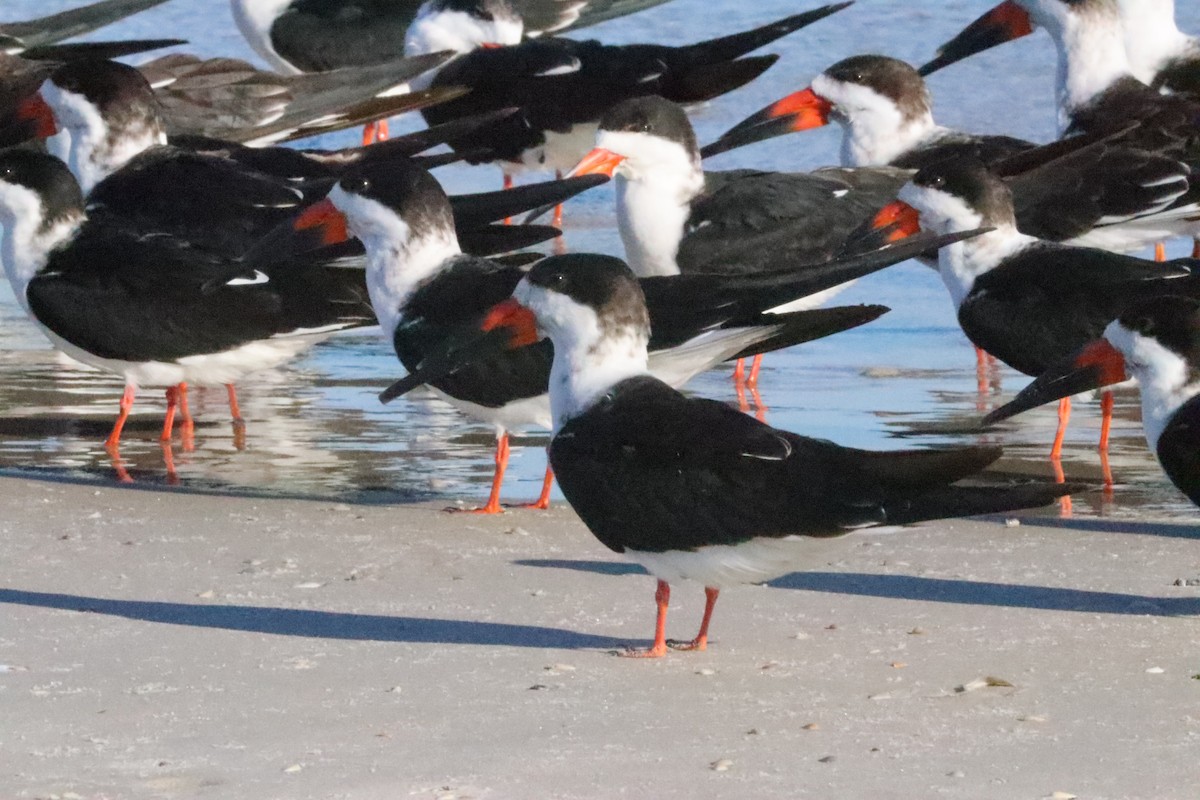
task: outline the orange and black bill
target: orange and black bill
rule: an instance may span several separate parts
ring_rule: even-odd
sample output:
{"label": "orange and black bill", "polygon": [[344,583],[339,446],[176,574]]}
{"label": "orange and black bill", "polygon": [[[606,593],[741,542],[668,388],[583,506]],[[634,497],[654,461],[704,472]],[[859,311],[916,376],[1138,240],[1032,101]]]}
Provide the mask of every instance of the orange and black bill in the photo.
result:
{"label": "orange and black bill", "polygon": [[1101,338],[1090,343],[1048,369],[1018,394],[1016,398],[986,416],[982,423],[989,425],[1042,405],[1084,392],[1123,382],[1128,379],[1123,356],[1105,339]]}
{"label": "orange and black bill", "polygon": [[1005,0],[974,21],[959,34],[939,48],[937,56],[919,69],[921,76],[927,76],[940,69],[977,53],[1030,34],[1035,29],[1028,13],[1013,0]]}
{"label": "orange and black bill", "polygon": [[816,94],[810,87],[782,98],[739,123],[701,150],[702,157],[708,157],[749,144],[793,132],[798,132],[827,125],[833,108],[831,102]]}
{"label": "orange and black bill", "polygon": [[426,355],[417,369],[404,378],[395,382],[379,395],[381,402],[387,403],[421,385],[434,382],[463,368],[506,352],[536,344],[540,338],[534,313],[512,297],[491,308],[477,325],[466,325],[446,336],[435,350]]}
{"label": "orange and black bill", "polygon": [[901,201],[895,201],[881,209],[872,220],[871,226],[873,230],[885,236],[888,242],[896,242],[919,233],[921,229],[918,212],[911,206]]}

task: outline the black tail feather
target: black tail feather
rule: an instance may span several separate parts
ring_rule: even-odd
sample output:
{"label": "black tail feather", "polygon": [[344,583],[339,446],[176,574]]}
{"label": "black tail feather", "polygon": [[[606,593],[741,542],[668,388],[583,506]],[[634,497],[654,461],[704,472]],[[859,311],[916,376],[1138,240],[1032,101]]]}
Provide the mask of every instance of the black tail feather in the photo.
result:
{"label": "black tail feather", "polygon": [[887,524],[906,524],[943,519],[1003,513],[1046,506],[1065,495],[1080,491],[1085,487],[1069,484],[1044,483],[1010,487],[965,487],[951,486],[928,492],[917,497],[886,503]]}
{"label": "black tail feather", "polygon": [[891,310],[885,305],[858,305],[809,310],[777,315],[781,325],[780,329],[769,337],[749,346],[729,360],[747,358],[812,341],[866,324],[878,318]]}
{"label": "black tail feather", "polygon": [[663,88],[663,96],[679,104],[689,104],[703,102],[732,91],[752,81],[764,72],[778,60],[778,55],[765,55],[712,64],[702,64],[689,68]]}

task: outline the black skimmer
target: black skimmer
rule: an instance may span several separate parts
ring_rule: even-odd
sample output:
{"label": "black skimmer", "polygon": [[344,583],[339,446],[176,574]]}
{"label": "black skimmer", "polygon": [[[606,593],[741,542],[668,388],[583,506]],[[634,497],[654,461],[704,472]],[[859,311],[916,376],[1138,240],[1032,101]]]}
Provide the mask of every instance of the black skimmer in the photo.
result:
{"label": "black skimmer", "polygon": [[[615,177],[618,226],[629,267],[640,277],[686,273],[748,274],[778,270],[781,263],[818,264],[838,256],[848,236],[890,199],[909,178],[909,171],[888,168],[822,169],[809,173],[782,173],[753,170],[703,171],[695,133],[683,109],[664,97],[648,96],[627,100],[610,109],[600,121],[594,148],[567,174],[571,175],[604,174]],[[817,307],[845,287],[836,287],[782,306],[780,312]],[[746,385],[756,386],[762,355],[755,357]],[[743,365],[739,363],[734,377],[743,376]]]}
{"label": "black skimmer", "polygon": [[839,61],[815,77],[809,87],[788,95],[747,118],[701,150],[705,157],[783,134],[818,128],[835,121],[843,128],[842,163],[846,166],[892,166],[916,169],[949,156],[971,154],[990,164],[1033,148],[1035,144],[1009,136],[973,134],[941,126],[934,120],[931,95],[918,71],[904,61],[880,55],[859,55]]}
{"label": "black skimmer", "polygon": [[[906,231],[925,229],[941,233],[987,226],[995,230],[939,250],[939,271],[953,301],[963,333],[977,346],[1021,372],[1034,377],[1084,343],[1100,335],[1107,324],[1135,302],[1175,294],[1200,292],[1200,262],[1188,259],[1158,263],[1096,249],[1075,247],[1039,240],[1017,230],[1010,189],[975,158],[961,157],[924,168],[899,192],[899,200],[879,212],[878,224],[899,224]],[[1070,407],[1067,399],[1060,408],[1060,425],[1050,456],[1058,459]],[[1106,443],[1112,398],[1105,398],[1102,443]]]}
{"label": "black skimmer", "polygon": [[1200,505],[1200,323],[1200,298],[1179,296],[1166,296],[1133,305],[1105,328],[1102,336],[1046,370],[1011,402],[989,414],[984,421],[990,424],[1043,404],[1076,394],[1135,379],[1140,387],[1144,433],[1150,450],[1154,452],[1168,477],[1193,503]]}
{"label": "black skimmer", "polygon": [[[509,180],[521,171],[566,171],[592,148],[598,121],[609,108],[632,96],[659,95],[683,104],[703,102],[748,83],[773,64],[777,56],[741,56],[849,6],[849,2],[828,5],[751,30],[686,46],[638,45],[616,46],[557,37],[520,41],[520,20],[503,0],[441,0],[427,4],[406,38],[406,51],[410,56],[452,47],[463,54],[435,72],[431,86],[470,86],[471,94],[422,111],[431,125],[482,110],[513,106],[523,108],[524,115],[451,144],[456,148],[488,147]],[[464,17],[476,22],[475,26],[463,26]],[[499,24],[505,19],[513,30]]]}
{"label": "black skimmer", "polygon": [[1104,131],[1070,141],[1039,146],[1006,136],[976,135],[945,128],[934,122],[928,90],[918,72],[905,62],[882,56],[855,56],[833,65],[815,78],[810,87],[778,101],[732,129],[701,152],[718,152],[793,130],[804,130],[838,121],[843,128],[842,158],[850,166],[881,165],[918,169],[955,156],[977,158],[1004,176],[1012,188],[1019,230],[1041,239],[1129,252],[1192,230],[1191,212],[1200,210],[1200,173],[1179,160],[1179,154],[1141,151],[1124,130],[1110,137]]}
{"label": "black skimmer", "polygon": [[374,324],[362,271],[331,268],[312,263],[269,265],[250,271],[234,260],[219,258],[178,239],[107,223],[98,225],[87,220],[82,192],[67,167],[54,156],[14,149],[0,155],[0,224],[5,232],[0,257],[15,295],[24,309],[56,347],[78,361],[125,377],[126,387],[118,419],[106,443],[114,457],[138,386],[168,386],[168,413],[163,430],[164,440],[170,437],[177,403],[189,383],[230,385],[245,374],[280,364],[339,330]]}
{"label": "black skimmer", "polygon": [[[384,394],[388,399],[425,383],[465,414],[497,428],[496,470],[489,501],[480,511],[500,512],[499,495],[508,453],[507,431],[519,426],[550,426],[550,405],[546,394],[552,356],[547,342],[480,360],[452,373],[438,370],[462,327],[473,328],[491,306],[507,297],[524,274],[523,270],[464,255],[455,240],[454,221],[443,191],[427,172],[401,161],[379,165],[389,175],[386,182],[352,170],[334,187],[326,201],[311,207],[292,224],[300,233],[318,231],[320,240],[329,244],[352,234],[362,240],[368,256],[367,283],[380,323],[410,375]],[[868,252],[797,273],[780,264],[781,272],[748,276],[685,275],[642,279],[656,328],[650,343],[652,368],[660,377],[677,386],[719,362],[783,347],[870,321],[883,312],[882,307],[870,306],[771,315],[762,313],[786,301],[824,289],[908,258],[931,244],[926,242],[901,251],[890,248]],[[548,503],[549,474],[538,506]],[[609,260],[608,256],[578,255],[581,260]]]}
{"label": "black skimmer", "polygon": [[[171,233],[220,254],[236,258],[304,205],[320,199],[348,168],[412,155],[478,124],[489,124],[497,115],[452,123],[442,130],[432,129],[362,148],[306,152],[281,147],[251,148],[207,138],[169,137],[154,93],[139,70],[113,61],[69,63],[58,68],[23,107],[23,113],[35,119],[50,148],[68,163],[87,195],[92,216],[114,217],[134,229]],[[591,184],[574,181],[525,187],[520,192],[465,196],[453,199],[467,247],[489,253],[520,248],[555,235],[554,229],[515,226],[504,230],[486,225],[516,211],[525,210],[547,199],[560,199]]]}
{"label": "black skimmer", "polygon": [[[713,609],[722,586],[767,580],[812,563],[817,540],[841,536],[857,529],[1006,511],[1048,504],[1067,490],[1062,485],[952,486],[977,474],[1002,455],[999,447],[971,447],[944,450],[877,452],[854,449],[770,427],[713,400],[689,398],[655,377],[648,348],[654,325],[635,276],[619,260],[562,257],[541,260],[516,287],[512,297],[488,316],[497,329],[512,329],[515,342],[537,337],[536,326],[554,343],[550,388],[554,432],[548,456],[568,502],[603,545],[644,566],[656,579],[657,624],[650,649],[625,651],[626,656],[662,657],[668,649],[705,650]],[[671,582],[692,579],[705,585],[706,607],[697,637],[687,642],[667,642],[665,630]]]}
{"label": "black skimmer", "polygon": [[[425,6],[424,0],[393,0],[366,4],[350,0],[230,0],[231,9],[239,30],[255,52],[284,74],[322,71],[353,66],[377,65],[396,59],[402,52],[402,43]],[[514,0],[497,19],[463,15],[447,27],[450,36],[458,25],[469,30],[479,24],[486,41],[520,40],[523,31],[529,36],[580,28],[658,5],[668,0]],[[516,32],[501,35],[495,31],[509,25],[509,16],[516,18]],[[451,13],[459,10],[465,3],[452,1],[437,3]]]}

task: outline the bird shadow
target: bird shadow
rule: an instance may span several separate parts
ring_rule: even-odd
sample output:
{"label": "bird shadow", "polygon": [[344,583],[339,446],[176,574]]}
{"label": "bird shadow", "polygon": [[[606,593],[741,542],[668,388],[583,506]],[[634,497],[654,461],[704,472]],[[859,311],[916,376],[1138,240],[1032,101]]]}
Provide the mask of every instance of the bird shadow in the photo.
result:
{"label": "bird shadow", "polygon": [[[1167,617],[1200,615],[1200,597],[1165,597],[1029,585],[862,573],[820,572],[795,572],[767,582],[769,587],[849,595],[960,604],[1075,612]],[[640,565],[600,561],[532,559],[513,561],[518,566],[565,569],[609,575],[647,574]]]}
{"label": "bird shadow", "polygon": [[239,605],[208,605],[168,602],[111,599],[67,594],[0,589],[0,603],[101,614],[148,622],[257,633],[339,640],[493,646],[558,649],[618,649],[628,643],[624,640],[540,626],[403,616],[390,616]]}
{"label": "bird shadow", "polygon": [[1165,597],[1028,585],[864,573],[796,572],[768,582],[770,587],[850,595],[959,604],[1122,615],[1174,617],[1200,614],[1200,597]]}

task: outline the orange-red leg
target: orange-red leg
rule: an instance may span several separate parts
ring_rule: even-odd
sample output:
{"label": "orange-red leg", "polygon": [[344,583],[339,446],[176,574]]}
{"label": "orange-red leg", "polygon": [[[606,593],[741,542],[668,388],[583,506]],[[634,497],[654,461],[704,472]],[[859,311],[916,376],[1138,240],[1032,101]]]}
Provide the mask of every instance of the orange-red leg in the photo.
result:
{"label": "orange-red leg", "polygon": [[510,451],[509,437],[506,432],[498,438],[495,454],[495,468],[492,486],[487,504],[481,508],[470,509],[469,513],[486,514],[494,514],[503,512],[499,501],[501,488],[509,459]]}
{"label": "orange-red leg", "polygon": [[745,359],[740,358],[736,360],[735,369],[732,377],[736,384],[740,386],[745,384]]}
{"label": "orange-red leg", "polygon": [[[512,188],[514,184],[514,179],[510,174],[506,173],[503,176],[503,189],[508,190]],[[511,217],[507,217],[503,220],[505,225],[511,225]]]}
{"label": "orange-red leg", "polygon": [[542,489],[540,494],[538,500],[532,503],[522,504],[517,507],[543,510],[548,509],[550,502],[550,496],[553,485],[554,477],[552,468],[548,464],[545,474]]}
{"label": "orange-red leg", "polygon": [[241,413],[236,391],[234,384],[226,384],[228,400],[232,421],[234,444],[235,449],[239,450],[245,450],[245,423]]}
{"label": "orange-red leg", "polygon": [[617,654],[623,657],[638,658],[660,658],[666,654],[667,648],[665,634],[665,628],[670,596],[670,588],[666,581],[658,580],[655,595],[657,610],[655,638],[653,645],[648,650],[639,650],[631,648]]}
{"label": "orange-red leg", "polygon": [[1102,420],[1099,450],[1106,493],[1111,493],[1113,481],[1108,459],[1109,442],[1114,406],[1114,397],[1112,391],[1104,391],[1101,397]]}
{"label": "orange-red leg", "polygon": [[166,442],[170,440],[173,432],[173,426],[177,411],[179,400],[179,390],[177,386],[171,386],[166,388],[165,393],[167,405],[160,440]]}
{"label": "orange-red leg", "polygon": [[194,420],[190,412],[188,397],[188,387],[186,383],[179,383],[178,388],[179,410],[181,418],[181,439],[182,449],[186,452],[194,451]]}
{"label": "orange-red leg", "polygon": [[[1072,516],[1073,505],[1071,495],[1065,495],[1059,498],[1060,510],[1060,517],[1067,518]],[[1056,483],[1065,483],[1065,475],[1060,460],[1056,459],[1052,459],[1051,463],[1054,471]]]}
{"label": "orange-red leg", "polygon": [[747,387],[754,389],[757,386],[764,354],[760,353],[753,357],[752,363],[749,375],[746,380]]}
{"label": "orange-red leg", "polygon": [[120,413],[108,438],[105,443],[106,448],[115,455],[119,449],[120,437],[133,405],[136,393],[136,388],[128,384],[124,390],[120,403]]}
{"label": "orange-red leg", "polygon": [[[563,222],[563,204],[561,203],[557,205],[556,204],[553,216],[552,225],[561,229]],[[563,175],[560,169],[556,173],[556,180],[562,180]]]}
{"label": "orange-red leg", "polygon": [[1070,398],[1066,397],[1059,400],[1058,415],[1058,426],[1050,457],[1054,460],[1060,459],[1065,433],[1070,416],[1071,410]]}
{"label": "orange-red leg", "polygon": [[386,141],[389,137],[389,132],[388,121],[385,119],[365,125],[363,131],[363,146],[373,144],[378,141]]}
{"label": "orange-red leg", "polygon": [[1200,239],[1194,239],[1194,244],[1191,258],[1200,259]]}
{"label": "orange-red leg", "polygon": [[161,445],[168,485],[177,485],[179,482],[179,477],[175,466],[171,444],[169,440],[162,440]]}
{"label": "orange-red leg", "polygon": [[714,587],[705,587],[706,605],[700,628],[696,637],[689,642],[671,641],[667,642],[668,646],[677,650],[706,650],[708,635],[708,630],[715,604],[719,595],[719,589]]}
{"label": "orange-red leg", "polygon": [[1160,262],[1166,261],[1166,251],[1164,242],[1160,242],[1155,245],[1155,253],[1154,260]]}

